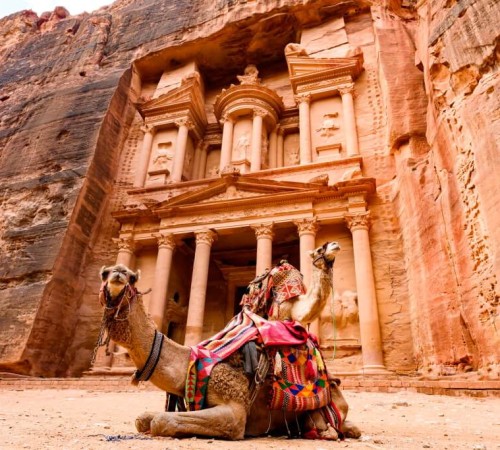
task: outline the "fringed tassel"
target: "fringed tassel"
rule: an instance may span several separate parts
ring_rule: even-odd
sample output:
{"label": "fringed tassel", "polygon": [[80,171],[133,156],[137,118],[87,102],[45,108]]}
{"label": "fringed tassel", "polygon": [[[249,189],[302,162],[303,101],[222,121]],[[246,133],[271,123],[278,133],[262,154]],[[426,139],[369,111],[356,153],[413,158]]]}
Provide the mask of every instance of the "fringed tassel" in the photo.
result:
{"label": "fringed tassel", "polygon": [[321,355],[320,351],[317,349],[314,350],[316,361],[318,369],[319,372],[323,372],[325,371],[325,367],[324,362]]}
{"label": "fringed tassel", "polygon": [[316,372],[314,368],[314,365],[311,359],[308,359],[306,363],[306,369],[305,374],[307,379],[310,380],[315,380],[316,376]]}
{"label": "fringed tassel", "polygon": [[274,373],[277,377],[278,376],[282,373],[282,359],[280,354],[278,350],[276,353],[275,360],[274,369]]}

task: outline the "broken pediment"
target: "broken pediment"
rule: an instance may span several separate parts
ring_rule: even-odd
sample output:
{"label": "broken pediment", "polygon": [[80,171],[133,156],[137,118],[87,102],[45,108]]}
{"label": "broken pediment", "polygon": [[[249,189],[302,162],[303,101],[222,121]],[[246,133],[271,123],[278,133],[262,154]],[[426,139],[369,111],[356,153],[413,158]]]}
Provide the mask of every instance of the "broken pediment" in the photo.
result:
{"label": "broken pediment", "polygon": [[136,106],[138,110],[147,125],[154,126],[160,126],[172,123],[179,119],[186,118],[190,120],[194,123],[196,129],[201,137],[207,125],[207,121],[204,104],[204,89],[200,74],[196,70],[183,78],[180,85],[163,94],[156,98],[150,99]]}
{"label": "broken pediment", "polygon": [[318,188],[318,183],[306,183],[279,181],[249,177],[241,177],[238,173],[225,174],[219,179],[200,189],[184,193],[159,204],[154,212],[164,209],[194,205],[222,202],[227,203],[228,201],[246,199],[257,199],[267,196],[278,196],[283,194],[304,193]]}
{"label": "broken pediment", "polygon": [[285,50],[291,85],[295,94],[307,93],[317,97],[327,93],[330,95],[339,89],[337,88],[356,79],[363,72],[363,53],[356,49],[350,52],[346,57],[340,58],[314,58],[309,56],[305,50],[299,44],[289,44]]}

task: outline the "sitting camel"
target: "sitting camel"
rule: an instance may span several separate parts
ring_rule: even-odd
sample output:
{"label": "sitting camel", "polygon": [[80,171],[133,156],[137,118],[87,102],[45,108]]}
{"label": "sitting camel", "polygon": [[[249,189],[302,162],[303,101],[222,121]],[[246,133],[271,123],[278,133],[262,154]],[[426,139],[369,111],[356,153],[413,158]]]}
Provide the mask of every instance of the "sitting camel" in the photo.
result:
{"label": "sitting camel", "polygon": [[[266,377],[263,387],[257,391],[255,399],[251,401],[250,381],[237,359],[232,357],[215,364],[208,382],[204,409],[184,412],[145,412],[136,419],[136,427],[139,432],[149,432],[153,435],[177,437],[204,436],[235,440],[242,439],[246,436],[257,436],[269,433],[286,433],[290,423],[302,424],[302,430],[306,432],[313,430],[318,438],[337,439],[338,435],[318,410],[306,411],[293,411],[269,410],[267,406],[269,402],[268,395],[272,381]],[[146,312],[141,295],[134,286],[140,276],[121,264],[101,269],[102,286],[99,299],[105,308],[104,323],[111,339],[128,350],[131,359],[139,369],[134,375],[135,381],[148,379],[159,388],[173,395],[184,397],[186,388],[186,377],[190,362],[191,349],[176,343],[158,332],[152,319]],[[348,406],[335,380],[330,380],[330,394],[340,417],[339,431],[346,437],[359,438],[360,433],[357,427],[345,421]],[[313,261],[328,260],[326,244],[311,254]]]}

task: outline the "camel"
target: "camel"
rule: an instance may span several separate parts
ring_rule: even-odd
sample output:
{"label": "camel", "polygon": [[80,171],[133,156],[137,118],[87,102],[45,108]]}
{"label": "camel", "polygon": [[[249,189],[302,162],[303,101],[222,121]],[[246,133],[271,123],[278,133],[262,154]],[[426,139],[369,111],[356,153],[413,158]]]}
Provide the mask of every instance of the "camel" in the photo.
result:
{"label": "camel", "polygon": [[[153,435],[179,438],[197,436],[235,440],[272,433],[286,433],[291,424],[298,424],[303,432],[314,432],[318,438],[338,439],[339,435],[323,417],[319,410],[295,412],[291,411],[269,410],[267,394],[270,389],[270,380],[266,379],[262,388],[257,391],[255,399],[251,402],[250,381],[236,358],[231,357],[214,365],[207,387],[205,408],[200,410],[179,412],[145,412],[135,419],[137,431]],[[139,370],[134,374],[136,383],[148,371],[147,379],[161,389],[173,395],[184,397],[191,349],[179,344],[158,333],[151,317],[146,312],[141,295],[134,286],[140,275],[123,265],[101,268],[102,285],[99,298],[105,308],[104,321],[109,337],[128,351],[132,361]],[[330,380],[330,392],[341,418],[340,432],[346,437],[358,438],[361,434],[358,428],[346,420],[348,406],[339,388],[337,380]],[[314,294],[308,292],[302,300],[309,301],[309,307],[295,309],[306,317],[312,317],[317,309],[311,299]],[[156,352],[157,361],[152,364],[151,355]],[[318,291],[314,283],[308,291]],[[324,255],[328,245],[317,253]],[[158,346],[158,335],[162,336],[162,343]]]}

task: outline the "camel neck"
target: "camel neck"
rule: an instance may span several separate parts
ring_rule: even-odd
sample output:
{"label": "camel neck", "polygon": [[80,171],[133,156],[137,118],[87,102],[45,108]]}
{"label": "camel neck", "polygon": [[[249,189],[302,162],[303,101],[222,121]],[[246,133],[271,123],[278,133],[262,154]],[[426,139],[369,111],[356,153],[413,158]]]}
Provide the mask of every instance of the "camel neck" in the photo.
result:
{"label": "camel neck", "polygon": [[[145,310],[140,298],[133,304],[126,324],[121,325],[117,324],[117,329],[111,333],[111,338],[118,344],[126,348],[134,364],[138,369],[142,369],[146,363],[154,341],[156,330],[155,324]],[[165,336],[156,368],[150,378],[151,382],[161,389],[173,394],[183,396],[191,348],[179,345]],[[126,327],[127,331],[118,332],[122,327]]]}

